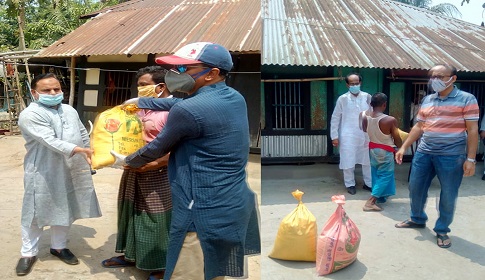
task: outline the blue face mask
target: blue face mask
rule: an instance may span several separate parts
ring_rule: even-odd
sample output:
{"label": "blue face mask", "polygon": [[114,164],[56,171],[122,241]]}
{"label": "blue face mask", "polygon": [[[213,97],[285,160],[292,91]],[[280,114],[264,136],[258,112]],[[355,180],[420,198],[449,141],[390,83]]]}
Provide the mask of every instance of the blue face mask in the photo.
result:
{"label": "blue face mask", "polygon": [[39,96],[38,98],[38,102],[46,106],[55,106],[60,104],[64,98],[63,93],[61,92],[55,95],[45,94],[41,94],[37,92]]}
{"label": "blue face mask", "polygon": [[437,78],[431,79],[430,80],[431,85],[433,90],[438,93],[443,91],[448,88],[451,84],[451,83],[447,85],[445,84],[451,81],[452,77],[451,76],[449,80],[445,82],[440,79]]}
{"label": "blue face mask", "polygon": [[351,94],[352,92],[352,94],[357,95],[360,91],[360,85],[351,85],[353,86],[349,86],[349,90]]}

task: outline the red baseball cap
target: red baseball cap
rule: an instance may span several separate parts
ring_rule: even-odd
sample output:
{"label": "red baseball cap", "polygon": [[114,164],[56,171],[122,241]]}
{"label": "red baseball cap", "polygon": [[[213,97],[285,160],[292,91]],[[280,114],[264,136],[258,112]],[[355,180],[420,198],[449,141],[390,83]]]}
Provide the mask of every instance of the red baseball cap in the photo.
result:
{"label": "red baseball cap", "polygon": [[218,44],[207,42],[197,42],[186,45],[177,51],[172,55],[164,56],[156,58],[155,61],[158,64],[181,65],[185,65],[203,63],[229,72],[232,68],[233,65],[232,58],[228,50],[222,46]]}

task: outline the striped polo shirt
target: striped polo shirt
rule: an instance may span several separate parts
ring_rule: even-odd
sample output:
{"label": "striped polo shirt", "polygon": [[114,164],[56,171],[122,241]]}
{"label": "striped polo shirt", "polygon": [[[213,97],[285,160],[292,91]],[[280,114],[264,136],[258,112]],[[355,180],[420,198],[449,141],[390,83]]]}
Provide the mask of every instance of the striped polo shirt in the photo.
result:
{"label": "striped polo shirt", "polygon": [[479,117],[479,109],[476,98],[472,94],[459,90],[455,85],[454,88],[447,97],[441,99],[437,93],[426,96],[422,104],[417,117],[417,121],[422,122],[423,133],[417,150],[423,153],[441,155],[458,155],[466,153],[467,137],[465,121],[478,121]]}

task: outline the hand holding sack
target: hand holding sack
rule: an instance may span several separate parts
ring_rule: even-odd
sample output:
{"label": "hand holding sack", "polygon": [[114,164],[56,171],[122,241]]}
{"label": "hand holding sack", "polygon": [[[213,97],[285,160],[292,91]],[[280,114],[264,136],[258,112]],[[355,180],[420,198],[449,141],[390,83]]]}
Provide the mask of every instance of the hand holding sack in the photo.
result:
{"label": "hand holding sack", "polygon": [[132,98],[127,100],[123,102],[121,106],[131,108],[137,108],[139,99],[139,97],[134,97],[136,98]]}
{"label": "hand holding sack", "polygon": [[115,157],[115,161],[111,166],[112,168],[116,168],[123,169],[123,168],[125,165],[125,160],[126,156],[124,155],[119,154],[112,150],[111,149],[110,154]]}
{"label": "hand holding sack", "polygon": [[303,193],[302,191],[297,190],[292,193],[293,197],[298,200],[298,206],[281,221],[278,231],[273,249],[269,257],[283,260],[304,261],[315,261],[316,253],[316,244],[317,230],[316,219],[312,213],[308,210],[301,200]]}
{"label": "hand holding sack", "polygon": [[355,224],[347,215],[342,206],[345,202],[345,195],[334,195],[331,200],[339,205],[336,210],[325,224],[321,233],[318,238],[317,244],[316,267],[318,275],[326,275],[341,269],[349,265],[356,260],[361,238],[360,232]]}
{"label": "hand holding sack", "polygon": [[128,105],[120,105],[107,110],[99,114],[96,119],[91,137],[91,146],[94,151],[92,158],[92,168],[97,169],[113,165],[117,159],[109,152],[112,151],[125,156],[133,153],[144,146],[143,133],[143,129],[142,124],[136,113],[139,110],[134,104]]}

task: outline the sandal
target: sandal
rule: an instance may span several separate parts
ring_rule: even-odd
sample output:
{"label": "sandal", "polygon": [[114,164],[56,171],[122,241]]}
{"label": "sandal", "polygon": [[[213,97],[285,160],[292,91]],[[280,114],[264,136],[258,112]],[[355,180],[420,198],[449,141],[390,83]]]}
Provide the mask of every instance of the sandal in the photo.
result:
{"label": "sandal", "polygon": [[[445,244],[445,241],[450,240],[449,236],[446,234],[437,234],[437,245],[441,248],[449,248],[451,245],[451,241],[447,244]],[[441,240],[441,245],[440,243]]]}
{"label": "sandal", "polygon": [[416,223],[409,219],[397,224],[395,224],[396,229],[397,228],[425,228],[426,224],[420,224]]}
{"label": "sandal", "polygon": [[102,261],[101,263],[103,267],[108,268],[116,268],[123,267],[134,266],[135,264],[135,262],[130,262],[125,260],[125,256],[123,255],[119,256],[116,256]]}

